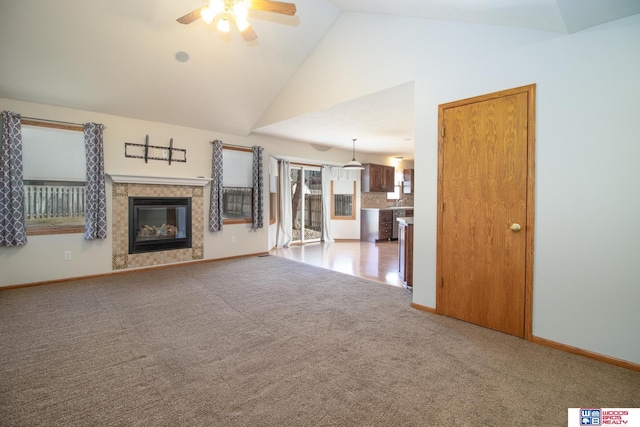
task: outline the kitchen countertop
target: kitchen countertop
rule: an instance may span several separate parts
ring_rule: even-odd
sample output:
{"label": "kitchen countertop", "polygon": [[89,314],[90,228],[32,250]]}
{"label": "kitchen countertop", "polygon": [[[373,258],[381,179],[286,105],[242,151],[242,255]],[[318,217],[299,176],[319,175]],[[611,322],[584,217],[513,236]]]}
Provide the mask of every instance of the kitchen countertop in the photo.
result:
{"label": "kitchen countertop", "polygon": [[395,219],[402,225],[413,225],[414,223],[414,217],[399,217]]}
{"label": "kitchen countertop", "polygon": [[393,207],[373,208],[360,208],[363,210],[405,210],[410,209],[408,210],[412,210],[415,208],[412,206],[402,206],[400,207]]}

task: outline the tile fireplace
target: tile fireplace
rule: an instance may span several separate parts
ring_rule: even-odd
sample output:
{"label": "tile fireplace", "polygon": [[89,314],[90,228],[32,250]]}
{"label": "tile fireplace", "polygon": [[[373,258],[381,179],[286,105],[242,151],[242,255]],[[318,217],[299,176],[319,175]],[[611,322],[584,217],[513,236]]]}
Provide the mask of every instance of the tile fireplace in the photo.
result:
{"label": "tile fireplace", "polygon": [[[176,184],[169,182],[146,183],[125,182],[139,180],[131,176],[117,176],[112,187],[112,215],[113,249],[112,270],[118,270],[199,260],[204,259],[204,211],[204,185],[198,182],[174,180]],[[191,199],[191,245],[180,248],[166,248],[145,252],[130,252],[130,233],[129,229],[130,217],[129,198],[152,199]],[[170,238],[167,224],[180,228],[180,224],[174,224],[172,216],[173,212],[159,218],[151,218],[147,220],[149,226],[144,234],[158,234],[165,244]],[[176,213],[176,221],[181,217],[180,208]],[[164,235],[166,229],[168,236]]]}

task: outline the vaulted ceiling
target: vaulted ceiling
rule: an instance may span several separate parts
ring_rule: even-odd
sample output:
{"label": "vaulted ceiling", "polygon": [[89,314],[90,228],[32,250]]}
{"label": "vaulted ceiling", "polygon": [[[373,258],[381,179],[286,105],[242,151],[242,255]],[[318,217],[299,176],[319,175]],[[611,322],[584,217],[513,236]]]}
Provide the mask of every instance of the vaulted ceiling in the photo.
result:
{"label": "vaulted ceiling", "polygon": [[413,151],[413,85],[408,83],[322,110],[255,127],[277,96],[343,13],[369,13],[418,18],[453,21],[525,28],[567,34],[640,12],[639,0],[296,0],[297,14],[293,17],[255,11],[250,12],[249,19],[259,39],[247,43],[233,30],[225,35],[201,20],[187,26],[176,23],[177,18],[205,4],[202,0],[108,0],[60,0],[45,2],[38,0],[0,0],[0,97],[61,106],[239,135],[258,133],[319,144],[351,148],[351,137],[367,136],[369,151],[387,153],[390,141],[394,141],[394,152],[398,152],[398,141],[405,151]]}

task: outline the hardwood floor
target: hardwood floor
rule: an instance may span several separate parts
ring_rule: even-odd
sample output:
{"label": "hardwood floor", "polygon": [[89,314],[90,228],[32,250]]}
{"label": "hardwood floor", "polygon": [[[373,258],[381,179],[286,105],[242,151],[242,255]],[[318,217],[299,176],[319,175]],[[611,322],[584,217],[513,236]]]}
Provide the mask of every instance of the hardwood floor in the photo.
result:
{"label": "hardwood floor", "polygon": [[271,255],[278,256],[325,268],[395,286],[403,287],[401,278],[399,274],[398,253],[398,241],[389,241],[377,243],[366,242],[357,240],[349,240],[330,243],[310,243],[292,246],[288,248],[275,248],[270,251]]}

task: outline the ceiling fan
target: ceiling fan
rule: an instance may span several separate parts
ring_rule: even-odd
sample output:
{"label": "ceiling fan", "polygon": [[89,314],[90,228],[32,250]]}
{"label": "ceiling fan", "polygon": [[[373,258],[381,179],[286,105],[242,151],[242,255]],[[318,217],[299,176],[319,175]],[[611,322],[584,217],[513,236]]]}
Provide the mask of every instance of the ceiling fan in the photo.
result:
{"label": "ceiling fan", "polygon": [[217,28],[223,32],[228,32],[230,28],[230,21],[233,21],[240,32],[245,41],[253,41],[258,37],[247,20],[247,16],[249,9],[264,11],[294,16],[296,12],[296,8],[295,4],[271,0],[211,0],[208,5],[203,6],[177,19],[177,22],[184,24],[189,24],[201,18],[207,23],[211,23],[217,19]]}

